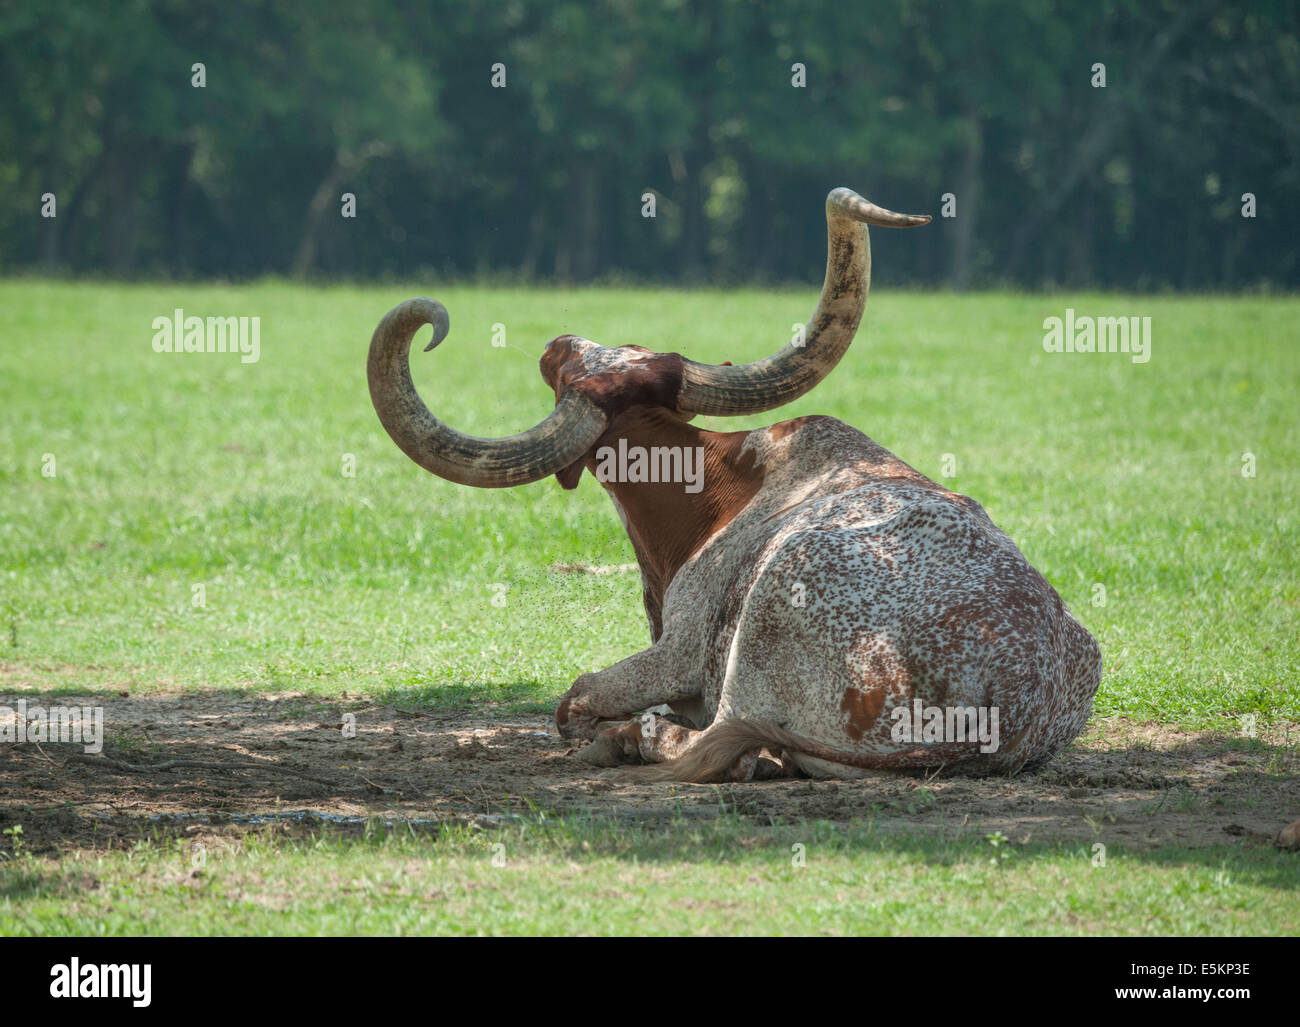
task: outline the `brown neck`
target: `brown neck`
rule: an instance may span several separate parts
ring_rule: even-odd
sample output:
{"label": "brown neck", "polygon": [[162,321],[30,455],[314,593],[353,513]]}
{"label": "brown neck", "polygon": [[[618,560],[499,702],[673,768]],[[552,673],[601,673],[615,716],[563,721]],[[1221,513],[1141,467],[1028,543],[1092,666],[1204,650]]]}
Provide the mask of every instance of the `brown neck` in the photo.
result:
{"label": "brown neck", "polygon": [[[711,536],[727,524],[745,507],[761,485],[763,475],[751,452],[742,458],[740,451],[749,432],[717,433],[698,429],[658,407],[633,407],[618,417],[596,446],[596,452],[607,446],[616,454],[623,439],[630,457],[638,446],[648,453],[655,447],[672,447],[690,458],[690,467],[699,491],[687,492],[687,482],[609,480],[602,483],[622,510],[643,577],[646,607],[656,641],[662,630],[661,612],[664,593],[678,570]],[[595,476],[602,462],[592,457],[585,464]]]}

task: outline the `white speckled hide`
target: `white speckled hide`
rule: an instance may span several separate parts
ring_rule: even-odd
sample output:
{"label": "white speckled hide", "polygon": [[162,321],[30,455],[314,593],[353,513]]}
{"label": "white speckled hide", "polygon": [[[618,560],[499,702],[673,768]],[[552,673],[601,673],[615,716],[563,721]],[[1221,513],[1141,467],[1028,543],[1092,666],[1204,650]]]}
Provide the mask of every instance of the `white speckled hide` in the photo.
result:
{"label": "white speckled hide", "polygon": [[[601,672],[581,676],[562,701],[556,722],[568,736],[599,737],[585,756],[596,763],[668,761],[688,753],[719,725],[738,720],[772,726],[837,753],[869,758],[855,766],[769,743],[768,752],[814,776],[849,777],[874,769],[955,765],[970,773],[1010,774],[1042,766],[1074,738],[1085,724],[1102,672],[1099,647],[1050,586],[977,503],[927,479],[855,429],[829,417],[813,417],[750,432],[740,453],[754,456],[762,482],[750,501],[680,567],[663,596],[662,633],[652,647]],[[926,746],[891,739],[893,709],[916,699],[929,707],[995,707],[999,710],[1000,746],[985,754],[973,745]],[[684,727],[654,715],[609,725],[662,702],[687,715]],[[759,746],[752,744],[727,772],[734,779],[753,775]]]}

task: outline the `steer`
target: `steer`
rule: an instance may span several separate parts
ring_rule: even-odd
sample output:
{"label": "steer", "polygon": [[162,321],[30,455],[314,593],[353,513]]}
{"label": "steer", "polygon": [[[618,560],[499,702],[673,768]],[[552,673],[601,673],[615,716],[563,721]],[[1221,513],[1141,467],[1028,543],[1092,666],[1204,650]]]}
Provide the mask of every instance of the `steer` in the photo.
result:
{"label": "steer", "polygon": [[[432,350],[449,333],[449,313],[436,301],[414,298],[389,311],[373,334],[367,367],[372,401],[388,434],[413,461],[442,478],[477,487],[513,487],[554,475],[565,490],[576,487],[584,467],[600,479],[626,528],[640,568],[652,645],[606,669],[581,675],[559,701],[555,724],[563,737],[590,740],[579,756],[596,765],[643,764],[624,772],[639,778],[704,782],[793,774],[843,778],[878,771],[947,767],[973,774],[1014,774],[1042,767],[1080,732],[1088,717],[1101,674],[1100,648],[1049,584],[975,501],[935,483],[857,430],[829,416],[805,416],[748,432],[712,432],[688,423],[697,415],[741,416],[779,408],[814,388],[842,359],[861,321],[871,277],[868,226],[903,227],[926,224],[929,216],[897,215],[841,187],[827,196],[828,263],[819,303],[801,334],[773,356],[746,365],[708,365],[633,345],[607,348],[572,334],[550,340],[540,360],[541,375],[557,396],[554,410],[533,429],[505,438],[472,438],[432,416],[412,385],[408,360],[412,337],[423,324],[433,324]],[[628,452],[692,467],[695,488],[628,462]]]}

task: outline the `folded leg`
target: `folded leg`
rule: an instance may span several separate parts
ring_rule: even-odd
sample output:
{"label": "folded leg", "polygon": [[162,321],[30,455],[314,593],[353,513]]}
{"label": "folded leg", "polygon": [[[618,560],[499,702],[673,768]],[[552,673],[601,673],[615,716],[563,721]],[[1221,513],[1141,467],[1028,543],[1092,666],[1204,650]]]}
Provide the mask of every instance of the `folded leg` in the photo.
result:
{"label": "folded leg", "polygon": [[698,688],[679,680],[671,667],[666,667],[665,652],[661,642],[602,671],[581,675],[561,698],[556,713],[556,726],[562,737],[594,739],[605,726],[602,721],[625,721],[637,712],[657,705],[686,702],[698,697]]}

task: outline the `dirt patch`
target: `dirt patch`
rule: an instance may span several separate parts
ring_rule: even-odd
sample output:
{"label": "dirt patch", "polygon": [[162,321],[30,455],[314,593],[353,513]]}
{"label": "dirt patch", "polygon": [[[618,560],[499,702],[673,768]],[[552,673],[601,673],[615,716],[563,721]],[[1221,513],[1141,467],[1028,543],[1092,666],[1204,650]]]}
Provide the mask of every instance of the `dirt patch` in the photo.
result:
{"label": "dirt patch", "polygon": [[740,811],[762,823],[876,820],[880,830],[919,829],[953,835],[1001,831],[1010,841],[1097,841],[1140,849],[1162,845],[1265,844],[1300,816],[1300,728],[1282,724],[1249,741],[1224,733],[1192,733],[1123,721],[1094,722],[1084,736],[1041,773],[1012,779],[883,774],[852,781],[779,780],[727,786],[625,784],[573,758],[579,746],[558,737],[548,717],[427,714],[291,694],[255,697],[224,693],[80,698],[26,693],[28,705],[104,705],[104,752],[86,756],[80,744],[0,744],[0,830],[20,823],[30,852],[115,847],[155,835],[273,828],[287,832],[318,830],[321,824],[363,825],[368,818],[412,821],[418,826],[470,821],[490,826],[538,811],[654,824]]}

